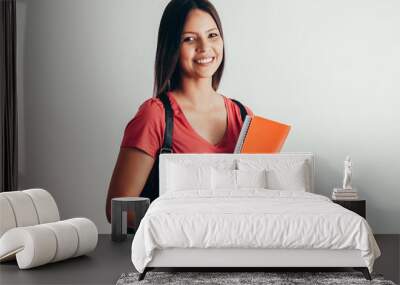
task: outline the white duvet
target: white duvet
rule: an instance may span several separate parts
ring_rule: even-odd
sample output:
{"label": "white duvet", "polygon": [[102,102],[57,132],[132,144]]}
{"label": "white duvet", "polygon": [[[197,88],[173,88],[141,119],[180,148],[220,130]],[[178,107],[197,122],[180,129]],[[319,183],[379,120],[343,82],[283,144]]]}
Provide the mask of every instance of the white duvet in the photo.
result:
{"label": "white duvet", "polygon": [[327,197],[306,192],[251,189],[242,189],[238,191],[219,191],[217,194],[197,191],[171,192],[160,197],[151,204],[136,233],[132,245],[132,261],[136,269],[141,273],[151,260],[155,249],[176,248],[258,248],[347,249],[359,249],[367,267],[371,273],[374,261],[381,254],[368,223],[360,216],[330,201]]}

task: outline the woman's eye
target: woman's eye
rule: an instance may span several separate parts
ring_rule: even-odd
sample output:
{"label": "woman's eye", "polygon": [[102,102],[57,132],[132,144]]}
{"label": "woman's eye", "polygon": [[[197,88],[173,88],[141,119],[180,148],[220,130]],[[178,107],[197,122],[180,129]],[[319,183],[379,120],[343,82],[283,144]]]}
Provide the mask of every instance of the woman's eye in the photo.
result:
{"label": "woman's eye", "polygon": [[209,36],[212,38],[218,37],[218,34],[216,33],[211,33]]}
{"label": "woman's eye", "polygon": [[182,40],[185,42],[192,42],[194,39],[194,37],[187,37]]}

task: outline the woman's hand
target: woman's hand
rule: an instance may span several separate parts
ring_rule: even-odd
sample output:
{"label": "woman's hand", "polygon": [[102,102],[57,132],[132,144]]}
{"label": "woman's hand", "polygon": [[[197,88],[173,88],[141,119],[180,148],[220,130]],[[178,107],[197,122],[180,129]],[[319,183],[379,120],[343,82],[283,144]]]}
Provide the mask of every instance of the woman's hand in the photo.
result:
{"label": "woman's hand", "polygon": [[[142,191],[153,166],[155,159],[146,153],[136,148],[121,148],[118,157],[113,173],[109,187],[106,204],[106,213],[107,219],[111,224],[111,199],[115,197],[122,197],[129,196],[138,197]],[[128,226],[132,226],[134,217],[131,213],[128,213]]]}

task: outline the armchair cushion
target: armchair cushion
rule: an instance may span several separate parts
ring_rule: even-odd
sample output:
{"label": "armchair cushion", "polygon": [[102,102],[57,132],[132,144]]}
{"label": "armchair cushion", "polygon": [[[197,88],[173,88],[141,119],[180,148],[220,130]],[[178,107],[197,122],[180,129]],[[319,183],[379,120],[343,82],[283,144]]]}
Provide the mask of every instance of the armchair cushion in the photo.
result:
{"label": "armchair cushion", "polygon": [[56,203],[50,193],[43,189],[30,189],[22,191],[18,191],[4,192],[0,193],[0,212],[1,216],[0,231],[0,262],[16,259],[20,269],[25,269],[82,255],[91,251],[96,247],[98,235],[97,229],[94,223],[88,219],[84,218],[77,218],[61,221]]}
{"label": "armchair cushion", "polygon": [[7,231],[0,239],[0,261],[10,260],[16,257],[18,265],[20,269],[26,269],[82,255],[91,251],[96,247],[98,239],[98,234],[97,229],[93,222],[85,218],[75,218],[67,220],[25,227],[18,227]]}

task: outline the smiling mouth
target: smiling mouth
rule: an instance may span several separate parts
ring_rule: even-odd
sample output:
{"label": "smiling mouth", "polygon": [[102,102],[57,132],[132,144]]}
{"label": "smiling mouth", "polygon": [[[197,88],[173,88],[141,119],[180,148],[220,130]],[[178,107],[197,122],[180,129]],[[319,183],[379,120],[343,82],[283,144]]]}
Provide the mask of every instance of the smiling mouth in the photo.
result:
{"label": "smiling mouth", "polygon": [[215,60],[215,57],[209,57],[205,58],[202,58],[198,60],[194,60],[195,63],[201,65],[207,65],[211,63]]}

